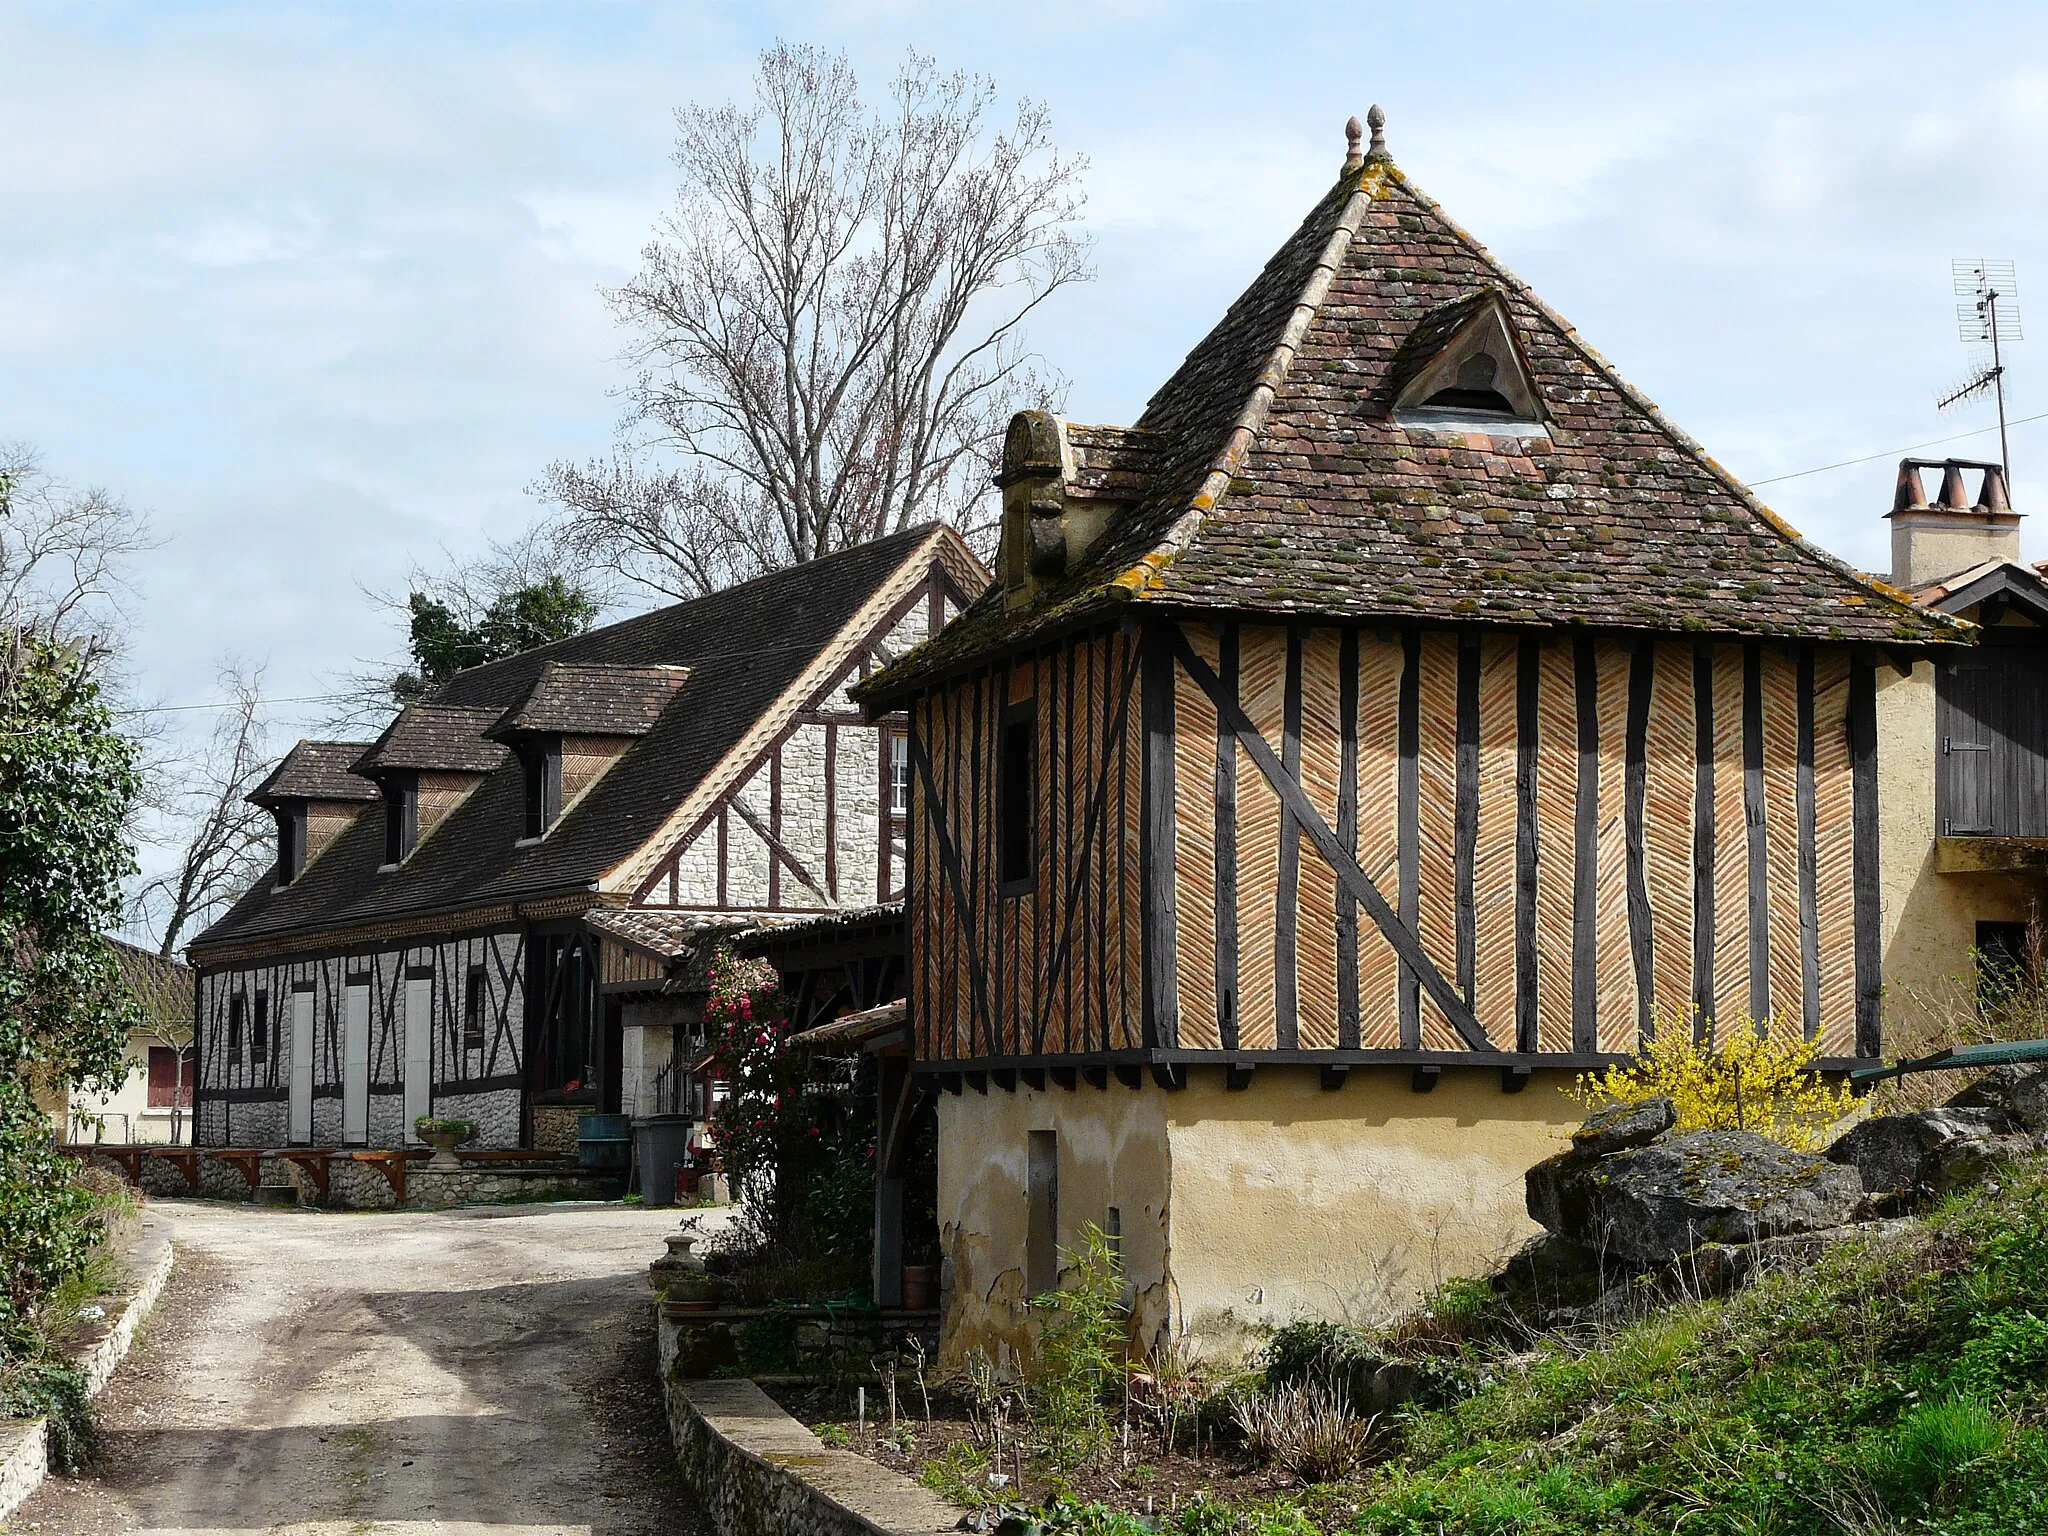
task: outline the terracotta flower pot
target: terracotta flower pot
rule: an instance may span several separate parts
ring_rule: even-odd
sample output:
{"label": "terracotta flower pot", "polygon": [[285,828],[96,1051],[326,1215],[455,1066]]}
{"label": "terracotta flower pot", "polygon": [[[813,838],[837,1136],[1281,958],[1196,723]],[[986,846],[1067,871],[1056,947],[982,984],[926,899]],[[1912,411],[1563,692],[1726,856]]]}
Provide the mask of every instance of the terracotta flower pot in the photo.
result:
{"label": "terracotta flower pot", "polygon": [[935,1303],[939,1289],[940,1267],[935,1265],[904,1265],[902,1273],[902,1306],[909,1310],[921,1310],[929,1308]]}

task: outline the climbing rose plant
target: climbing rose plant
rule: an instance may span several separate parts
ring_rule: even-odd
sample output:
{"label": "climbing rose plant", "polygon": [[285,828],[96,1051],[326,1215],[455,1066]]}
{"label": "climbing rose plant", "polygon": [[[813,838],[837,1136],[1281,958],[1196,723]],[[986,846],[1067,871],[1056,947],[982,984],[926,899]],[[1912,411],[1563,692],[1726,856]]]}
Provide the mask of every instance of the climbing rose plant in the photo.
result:
{"label": "climbing rose plant", "polygon": [[1659,1013],[1655,1035],[1630,1064],[1612,1066],[1599,1075],[1579,1074],[1573,1096],[1590,1109],[1662,1096],[1673,1100],[1677,1131],[1745,1129],[1799,1150],[1818,1150],[1836,1124],[1856,1109],[1857,1099],[1846,1083],[1831,1085],[1813,1069],[1817,1046],[1796,1027],[1744,1019],[1713,1046],[1697,1042],[1693,1010]]}
{"label": "climbing rose plant", "polygon": [[764,961],[743,959],[722,948],[712,958],[705,1020],[714,1073],[725,1085],[725,1095],[710,1118],[713,1141],[723,1167],[738,1192],[759,1197],[774,1174],[776,1145],[792,1115],[795,1064],[785,1047],[787,1023],[774,969]]}
{"label": "climbing rose plant", "polygon": [[36,1104],[36,1088],[110,1090],[122,1080],[122,1043],[139,1016],[102,933],[120,920],[121,880],[136,867],[124,824],[139,785],[134,742],[121,735],[77,651],[20,631],[0,641],[0,1355],[26,1348],[23,1328],[37,1299],[81,1267],[94,1235],[86,1218],[93,1204],[54,1149],[50,1117]]}

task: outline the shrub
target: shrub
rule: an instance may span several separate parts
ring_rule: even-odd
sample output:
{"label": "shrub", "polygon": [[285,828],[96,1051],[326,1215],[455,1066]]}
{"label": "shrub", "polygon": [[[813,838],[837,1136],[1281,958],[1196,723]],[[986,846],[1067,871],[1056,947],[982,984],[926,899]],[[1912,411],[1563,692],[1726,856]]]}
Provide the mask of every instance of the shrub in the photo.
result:
{"label": "shrub", "polygon": [[1262,1355],[1266,1384],[1272,1389],[1320,1381],[1341,1388],[1350,1401],[1362,1403],[1369,1399],[1373,1374],[1386,1357],[1386,1347],[1377,1335],[1358,1327],[1321,1320],[1298,1320],[1279,1329],[1268,1343]]}
{"label": "shrub", "polygon": [[1028,1305],[1042,1317],[1028,1382],[1027,1407],[1040,1447],[1056,1474],[1065,1474],[1093,1457],[1109,1444],[1111,1430],[1105,1402],[1110,1381],[1119,1373],[1127,1326],[1122,1301],[1122,1278],[1106,1235],[1093,1222],[1083,1225],[1081,1247],[1068,1252],[1070,1285],[1032,1298]]}
{"label": "shrub", "polygon": [[987,1451],[971,1440],[960,1440],[949,1445],[925,1461],[918,1472],[919,1481],[931,1492],[953,1503],[973,1507],[988,1503],[992,1497],[988,1482],[990,1459]]}
{"label": "shrub", "polygon": [[851,1435],[842,1425],[827,1422],[812,1426],[813,1435],[827,1448],[848,1448],[851,1444]]}
{"label": "shrub", "polygon": [[1721,1029],[1718,1046],[1697,1042],[1692,1009],[1660,1011],[1655,1035],[1631,1064],[1613,1066],[1597,1076],[1581,1074],[1572,1095],[1589,1109],[1659,1097],[1670,1097],[1677,1112],[1677,1131],[1744,1129],[1797,1149],[1814,1150],[1824,1143],[1831,1128],[1858,1107],[1848,1084],[1829,1085],[1813,1068],[1817,1047],[1795,1028],[1749,1020]]}
{"label": "shrub", "polygon": [[1350,1475],[1366,1462],[1377,1420],[1357,1416],[1342,1390],[1321,1382],[1280,1387],[1267,1394],[1241,1396],[1236,1405],[1236,1418],[1248,1450],[1258,1461],[1276,1464],[1297,1481],[1305,1484],[1335,1481]]}
{"label": "shrub", "polygon": [[47,1418],[50,1461],[58,1471],[68,1474],[82,1470],[97,1452],[98,1442],[86,1380],[80,1370],[66,1362],[28,1361],[13,1365],[0,1389],[0,1416],[15,1418]]}
{"label": "shrub", "polygon": [[1954,1375],[1955,1383],[1966,1391],[1991,1391],[2035,1385],[2048,1378],[2048,1321],[2029,1311],[1997,1314],[1961,1350]]}

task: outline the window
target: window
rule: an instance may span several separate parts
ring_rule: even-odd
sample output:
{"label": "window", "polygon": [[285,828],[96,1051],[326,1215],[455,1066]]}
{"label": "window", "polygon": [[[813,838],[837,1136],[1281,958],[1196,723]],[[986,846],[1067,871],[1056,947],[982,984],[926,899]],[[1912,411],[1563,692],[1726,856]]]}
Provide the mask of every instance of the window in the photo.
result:
{"label": "window", "polygon": [[249,1058],[252,1063],[262,1063],[267,1059],[269,1038],[269,993],[260,990],[255,994],[253,1020],[250,1035],[250,1049]]}
{"label": "window", "polygon": [[463,1050],[481,1050],[484,1045],[485,1015],[488,997],[486,971],[482,965],[470,967],[466,976],[464,1002],[462,1045]]}
{"label": "window", "polygon": [[192,1047],[151,1046],[148,1050],[147,1104],[149,1108],[190,1107],[193,1101],[193,1088],[195,1055]]}
{"label": "window", "polygon": [[2025,1004],[2025,989],[2035,971],[2036,957],[2028,923],[2020,922],[1980,922],[1976,923],[1976,998],[1978,1010],[1985,1023],[1995,1023]]}
{"label": "window", "polygon": [[1026,1282],[1029,1293],[1035,1296],[1052,1290],[1058,1286],[1058,1136],[1054,1130],[1028,1131],[1027,1180]]}
{"label": "window", "polygon": [[560,813],[562,793],[562,754],[559,738],[528,742],[519,750],[524,776],[524,838],[542,837]]}
{"label": "window", "polygon": [[390,773],[385,776],[382,784],[385,812],[385,865],[400,864],[412,852],[417,840],[417,778],[412,774]]}
{"label": "window", "polygon": [[910,807],[911,777],[910,743],[907,734],[893,733],[890,738],[891,773],[890,782],[890,813],[899,816],[907,815]]}
{"label": "window", "polygon": [[239,1060],[241,1055],[246,1001],[242,994],[236,993],[229,998],[227,1034],[227,1052],[230,1060]]}
{"label": "window", "polygon": [[1004,894],[1014,894],[1032,889],[1036,867],[1036,750],[1035,705],[1028,702],[1010,706],[1005,715],[998,744],[997,785],[997,813],[999,824],[999,878]]}
{"label": "window", "polygon": [[306,848],[306,808],[302,805],[275,809],[274,813],[278,832],[278,848],[276,883],[280,886],[289,885],[304,869]]}
{"label": "window", "polygon": [[2048,669],[2043,666],[2043,651],[2032,646],[1995,643],[2000,637],[1989,630],[1974,654],[1938,664],[1936,724],[1938,759],[1935,796],[1938,834],[1948,837],[1983,836],[2034,838],[2048,836],[2048,798],[2039,791],[2048,757]]}

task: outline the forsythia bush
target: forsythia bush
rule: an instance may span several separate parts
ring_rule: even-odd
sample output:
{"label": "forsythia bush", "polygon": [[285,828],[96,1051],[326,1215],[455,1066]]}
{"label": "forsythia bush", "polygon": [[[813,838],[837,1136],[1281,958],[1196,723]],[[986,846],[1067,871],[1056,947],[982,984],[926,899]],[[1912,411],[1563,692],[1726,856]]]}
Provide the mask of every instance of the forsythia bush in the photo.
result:
{"label": "forsythia bush", "polygon": [[1857,1101],[1847,1084],[1831,1085],[1812,1069],[1816,1046],[1796,1028],[1744,1019],[1716,1045],[1697,1044],[1691,1010],[1660,1016],[1655,1034],[1632,1064],[1611,1067],[1599,1075],[1580,1074],[1572,1095],[1590,1109],[1662,1096],[1672,1099],[1677,1112],[1676,1130],[1746,1129],[1799,1150],[1817,1150],[1831,1127],[1855,1109]]}

